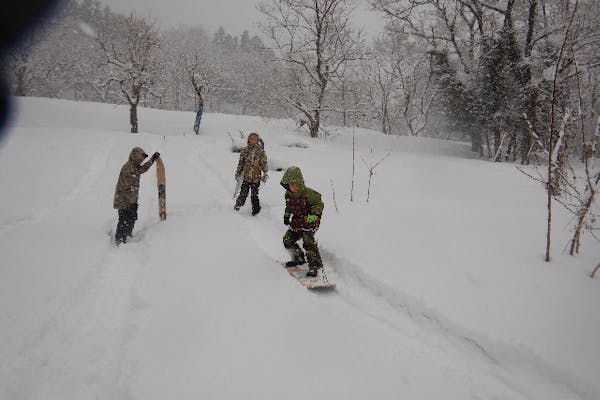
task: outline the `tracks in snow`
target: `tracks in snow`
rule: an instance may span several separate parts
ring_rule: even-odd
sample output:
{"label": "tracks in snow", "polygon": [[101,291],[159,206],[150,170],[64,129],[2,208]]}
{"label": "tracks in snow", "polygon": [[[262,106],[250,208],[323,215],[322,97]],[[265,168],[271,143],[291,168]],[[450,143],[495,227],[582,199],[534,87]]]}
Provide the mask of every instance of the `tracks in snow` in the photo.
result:
{"label": "tracks in snow", "polygon": [[0,392],[4,394],[1,398],[29,398],[33,399],[62,398],[103,398],[128,399],[128,377],[132,368],[121,359],[125,347],[136,331],[131,322],[131,315],[136,306],[135,284],[142,267],[147,263],[148,252],[145,244],[141,243],[127,247],[111,249],[94,267],[93,273],[82,282],[76,290],[68,295],[56,311],[32,336],[25,339],[19,351],[3,361],[0,372],[3,376],[2,381],[8,383]]}
{"label": "tracks in snow", "polygon": [[[490,377],[485,379],[499,380],[512,390],[516,398],[536,398],[536,394],[544,391],[543,387],[533,388],[527,386],[528,378],[523,379],[509,369],[516,365],[532,377],[532,382],[546,382],[545,386],[555,388],[555,392],[565,392],[565,398],[579,398],[569,383],[558,381],[561,374],[531,354],[503,343],[495,343],[454,323],[399,288],[393,287],[369,275],[366,269],[336,254],[325,245],[319,244],[321,253],[332,280],[338,284],[335,292],[314,294],[320,296],[335,296],[355,310],[359,311],[407,338],[419,343],[424,343],[434,349],[442,348],[442,353],[452,352],[456,357],[467,358],[484,370],[489,370]],[[275,261],[287,256],[280,241],[283,234],[278,218],[264,209],[257,217],[244,218],[243,224],[245,229],[261,251],[269,258]],[[226,184],[208,162],[199,154],[195,159],[197,164],[204,170],[203,174],[210,183],[211,193],[215,202],[222,202],[231,196],[226,189]]]}
{"label": "tracks in snow", "polygon": [[[93,270],[74,292],[62,301],[58,310],[30,337],[25,340],[19,350],[0,364],[0,374],[8,385],[0,390],[1,398],[131,398],[129,383],[136,370],[132,360],[123,355],[136,334],[134,317],[138,307],[135,289],[140,273],[150,256],[148,242],[153,238],[148,233],[141,242],[108,250],[103,259],[93,266]],[[524,387],[520,380],[504,368],[488,350],[470,335],[398,289],[385,284],[368,275],[365,269],[337,255],[325,246],[321,245],[322,255],[332,277],[339,284],[336,292],[317,295],[330,300],[340,299],[343,303],[385,325],[409,340],[432,347],[431,354],[448,352],[474,360],[493,375],[489,379],[501,381],[515,390],[515,398],[535,398],[535,392]],[[285,255],[281,242],[282,230],[278,220],[268,207],[257,217],[243,219],[243,226],[262,252],[274,262]],[[226,183],[199,153],[193,152],[186,159],[192,166],[198,168],[205,184],[210,206],[233,214],[233,202]],[[99,157],[76,188],[59,203],[59,207],[85,193],[97,179],[101,161]],[[48,209],[47,216],[54,209]]]}

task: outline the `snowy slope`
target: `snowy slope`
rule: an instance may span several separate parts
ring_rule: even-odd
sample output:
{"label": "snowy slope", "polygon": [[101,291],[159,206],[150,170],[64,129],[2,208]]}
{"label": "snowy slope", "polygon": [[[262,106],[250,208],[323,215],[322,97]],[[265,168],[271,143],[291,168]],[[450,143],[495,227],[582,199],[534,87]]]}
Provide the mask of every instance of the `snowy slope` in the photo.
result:
{"label": "snowy slope", "polygon": [[[140,109],[140,135],[127,134],[127,108],[122,106],[27,98],[18,100],[19,112],[0,151],[0,182],[4,188],[0,203],[0,399],[365,399],[599,399],[600,345],[599,282],[586,276],[600,259],[600,245],[588,239],[577,259],[559,254],[569,238],[568,217],[558,207],[553,264],[544,263],[544,190],[510,165],[493,164],[473,159],[466,145],[423,139],[389,137],[358,129],[355,199],[351,204],[352,131],[340,129],[327,139],[312,140],[296,130],[292,122],[240,116],[207,114],[199,137],[190,133],[193,114]],[[239,214],[232,211],[233,176],[238,156],[230,152],[231,136],[238,141],[240,132],[258,131],[264,139],[272,168],[300,165],[308,185],[321,192],[327,207],[318,237],[329,275],[339,284],[335,292],[310,293],[287,275],[277,261],[287,257],[282,245],[283,189],[278,185],[282,171],[270,170],[270,181],[261,187],[262,213],[251,218],[248,205]],[[159,222],[154,169],[142,176],[139,218],[133,242],[115,249],[109,239],[117,219],[111,203],[117,176],[131,148],[140,145],[148,152],[160,151],[166,164],[168,221]],[[366,204],[367,172],[361,160],[378,159],[392,153],[375,171],[370,203]],[[339,211],[334,206],[332,185]]]}

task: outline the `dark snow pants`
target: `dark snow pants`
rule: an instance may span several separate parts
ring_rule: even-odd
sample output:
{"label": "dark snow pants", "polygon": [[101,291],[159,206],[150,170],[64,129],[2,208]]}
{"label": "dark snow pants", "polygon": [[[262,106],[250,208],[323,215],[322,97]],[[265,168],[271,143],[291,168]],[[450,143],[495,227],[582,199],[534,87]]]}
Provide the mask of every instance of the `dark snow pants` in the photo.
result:
{"label": "dark snow pants", "polygon": [[260,203],[258,193],[260,182],[255,183],[244,181],[241,186],[239,195],[236,201],[236,205],[235,205],[238,209],[245,204],[249,191],[251,192],[251,196],[252,212],[257,214],[260,210]]}
{"label": "dark snow pants", "polygon": [[135,222],[138,216],[137,213],[138,208],[138,204],[133,204],[130,208],[126,209],[119,209],[118,212],[119,218],[116,230],[115,241],[118,243],[126,243],[128,236],[132,237],[132,232],[134,228]]}
{"label": "dark snow pants", "polygon": [[302,251],[297,243],[301,238],[303,241],[303,247],[306,253],[306,256],[309,266],[315,268],[322,268],[322,260],[318,248],[318,244],[315,238],[315,233],[311,231],[301,231],[299,232],[288,230],[283,238],[284,247],[288,250],[293,258],[301,257]]}

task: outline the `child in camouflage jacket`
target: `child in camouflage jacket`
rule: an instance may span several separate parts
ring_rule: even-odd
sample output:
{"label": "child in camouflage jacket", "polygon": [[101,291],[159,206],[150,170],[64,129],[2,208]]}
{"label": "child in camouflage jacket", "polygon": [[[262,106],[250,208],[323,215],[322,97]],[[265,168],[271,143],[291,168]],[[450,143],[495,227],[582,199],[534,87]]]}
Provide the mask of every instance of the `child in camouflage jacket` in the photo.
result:
{"label": "child in camouflage jacket", "polygon": [[249,191],[251,192],[252,215],[258,214],[261,209],[258,195],[258,191],[261,181],[266,182],[268,178],[268,169],[267,158],[262,141],[257,133],[253,132],[248,137],[247,146],[241,151],[235,177],[238,182],[242,182],[239,195],[233,208],[237,211],[244,205]]}
{"label": "child in camouflage jacket", "polygon": [[140,175],[146,172],[160,155],[157,151],[153,154],[149,161],[143,164],[142,163],[148,156],[141,147],[136,147],[131,150],[128,161],[122,166],[116,187],[114,196],[113,207],[118,210],[118,214],[119,218],[116,230],[115,239],[115,244],[126,243],[128,236],[132,236],[132,232],[137,218],[139,188],[140,182]]}

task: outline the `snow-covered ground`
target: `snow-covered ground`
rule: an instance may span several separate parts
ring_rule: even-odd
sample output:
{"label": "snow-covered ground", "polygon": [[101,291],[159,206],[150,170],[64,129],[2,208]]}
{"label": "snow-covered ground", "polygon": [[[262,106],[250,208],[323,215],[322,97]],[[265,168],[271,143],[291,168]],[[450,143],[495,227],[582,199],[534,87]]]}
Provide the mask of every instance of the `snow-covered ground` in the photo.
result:
{"label": "snow-covered ground", "polygon": [[[140,134],[127,133],[128,112],[125,106],[29,98],[18,99],[18,113],[0,150],[0,400],[167,399],[428,399],[560,400],[600,398],[600,282],[587,277],[600,258],[599,244],[587,238],[577,258],[561,254],[570,236],[568,216],[557,206],[553,263],[544,263],[545,199],[542,187],[517,171],[514,165],[496,164],[474,159],[465,144],[383,135],[358,128],[354,202],[349,202],[352,173],[352,129],[337,130],[327,139],[309,139],[288,121],[215,114],[205,114],[199,137],[191,133],[194,114],[140,109]],[[274,170],[292,165],[302,167],[307,185],[322,193],[326,208],[318,238],[328,274],[338,285],[334,292],[310,292],[291,278],[278,263],[287,257],[280,240],[284,234],[282,172]],[[117,219],[111,202],[119,170],[133,146],[160,152],[166,165],[168,221],[159,222],[154,168],[141,177],[140,214],[133,242],[114,248],[110,236]],[[271,162],[270,180],[261,187],[262,213],[252,218],[248,205],[238,214],[233,211],[234,171],[238,156],[230,151],[232,140],[240,141],[240,132],[259,131]],[[370,202],[366,202],[368,174],[362,159],[375,161],[390,154],[374,171]]]}

